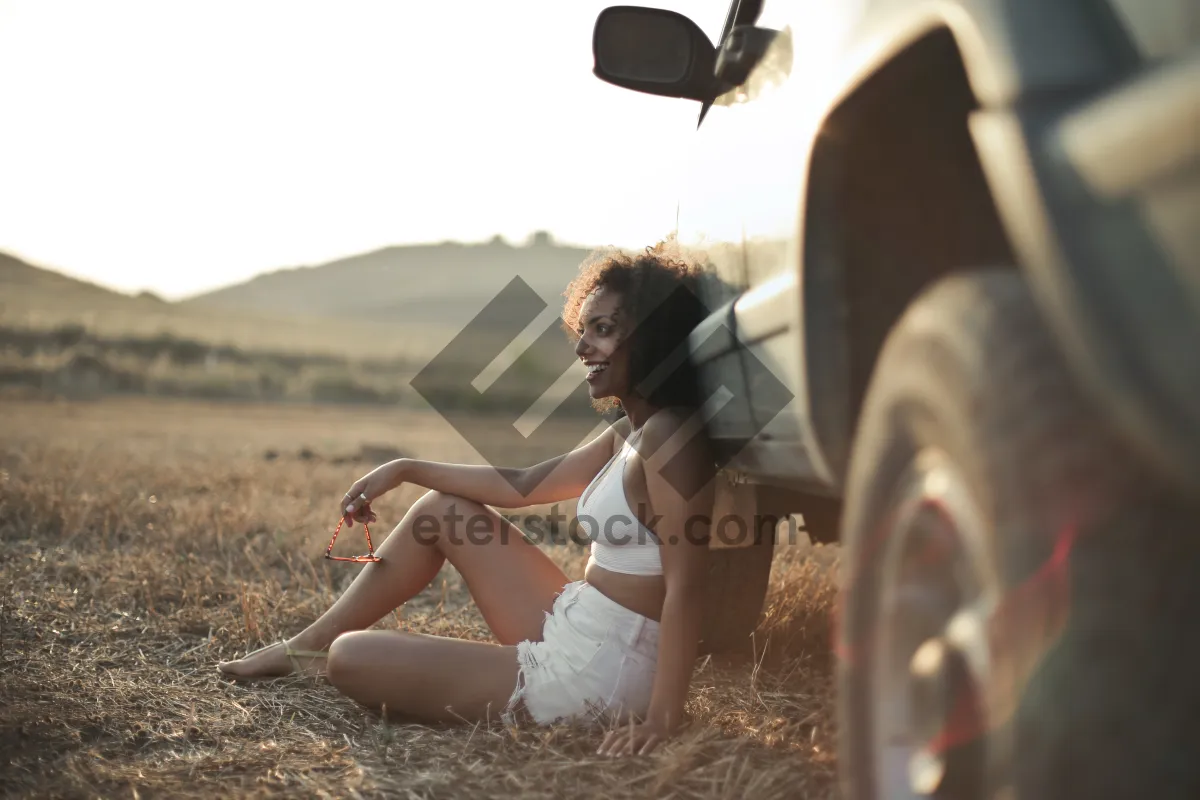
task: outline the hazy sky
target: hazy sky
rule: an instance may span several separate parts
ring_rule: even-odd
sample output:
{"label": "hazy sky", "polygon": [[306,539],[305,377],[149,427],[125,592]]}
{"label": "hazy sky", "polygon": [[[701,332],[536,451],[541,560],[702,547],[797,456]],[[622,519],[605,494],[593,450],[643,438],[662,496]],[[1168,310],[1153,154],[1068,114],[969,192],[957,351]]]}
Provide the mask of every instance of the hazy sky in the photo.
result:
{"label": "hazy sky", "polygon": [[[515,243],[541,228],[570,243],[639,246],[654,242],[673,229],[679,167],[699,104],[632,93],[592,77],[591,32],[597,12],[618,0],[379,2],[216,2],[0,0],[0,248],[27,260],[126,291],[149,288],[171,298],[244,279],[261,270],[323,261],[392,244],[504,236]],[[729,0],[678,0],[649,3],[685,12],[715,39]]]}

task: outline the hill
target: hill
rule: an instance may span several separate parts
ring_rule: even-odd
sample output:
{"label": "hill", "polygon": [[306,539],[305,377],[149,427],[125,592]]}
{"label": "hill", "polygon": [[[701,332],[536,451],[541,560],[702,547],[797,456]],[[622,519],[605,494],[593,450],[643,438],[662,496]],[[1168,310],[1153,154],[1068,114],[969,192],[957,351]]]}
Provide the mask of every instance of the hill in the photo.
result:
{"label": "hill", "polygon": [[266,313],[291,316],[352,318],[401,324],[429,324],[461,326],[517,275],[550,304],[561,303],[561,294],[590,250],[558,245],[541,236],[528,246],[515,247],[497,239],[484,244],[451,243],[392,247],[315,266],[278,270],[240,284],[184,300],[182,306],[231,312]]}
{"label": "hill", "polygon": [[70,277],[60,273],[34,266],[14,256],[0,252],[0,285],[4,290],[0,298],[0,307],[17,306],[32,308],[64,304],[86,306],[87,308],[116,307],[132,310],[148,309],[163,305],[164,301],[147,292],[135,297],[116,292],[92,283]]}
{"label": "hill", "polygon": [[[424,404],[407,385],[414,372],[461,331],[463,325],[515,275],[524,278],[557,311],[558,297],[588,251],[555,246],[544,240],[519,249],[497,240],[483,245],[449,244],[390,248],[318,267],[285,270],[184,302],[168,302],[147,293],[134,298],[0,254],[0,392],[31,392],[39,396],[93,397],[112,393],[274,401]],[[440,373],[423,391],[437,391],[441,407],[462,405],[478,411],[511,403],[524,412],[528,398],[520,392],[511,397],[493,392],[485,398],[464,387],[461,375]],[[525,352],[513,366],[539,386],[560,376],[565,362],[557,355],[544,357]],[[454,351],[476,370],[473,343]],[[491,348],[494,332],[479,331],[479,346]]]}
{"label": "hill", "polygon": [[247,349],[316,354],[359,353],[369,357],[423,359],[440,350],[508,281],[519,274],[551,305],[561,302],[561,293],[589,250],[557,245],[540,236],[527,247],[514,247],[498,239],[484,244],[442,244],[392,247],[316,266],[279,270],[240,284],[177,302],[167,302],[149,293],[130,296],[36,266],[0,251],[0,326],[46,331],[78,324],[96,336],[154,338],[166,335]]}

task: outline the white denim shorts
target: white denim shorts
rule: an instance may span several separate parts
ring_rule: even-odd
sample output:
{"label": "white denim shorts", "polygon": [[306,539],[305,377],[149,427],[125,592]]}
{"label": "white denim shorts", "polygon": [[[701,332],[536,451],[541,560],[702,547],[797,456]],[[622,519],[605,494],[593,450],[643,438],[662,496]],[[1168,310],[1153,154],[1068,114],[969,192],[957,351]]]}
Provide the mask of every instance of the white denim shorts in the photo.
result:
{"label": "white denim shorts", "polygon": [[507,724],[514,724],[521,709],[537,724],[551,724],[558,721],[593,723],[626,719],[631,714],[644,719],[649,707],[658,656],[659,623],[622,606],[582,580],[565,585],[545,619],[541,641],[522,641],[516,646],[519,672],[516,686],[502,717]]}

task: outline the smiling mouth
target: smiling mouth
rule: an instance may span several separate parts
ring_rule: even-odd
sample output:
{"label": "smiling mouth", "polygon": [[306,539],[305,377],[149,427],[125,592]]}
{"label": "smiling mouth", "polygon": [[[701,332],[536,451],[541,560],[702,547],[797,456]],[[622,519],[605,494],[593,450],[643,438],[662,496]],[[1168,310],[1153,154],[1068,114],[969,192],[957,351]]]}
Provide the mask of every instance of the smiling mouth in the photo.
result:
{"label": "smiling mouth", "polygon": [[593,381],[608,368],[609,364],[605,362],[606,363],[597,363],[587,364],[588,372],[586,378],[589,381]]}

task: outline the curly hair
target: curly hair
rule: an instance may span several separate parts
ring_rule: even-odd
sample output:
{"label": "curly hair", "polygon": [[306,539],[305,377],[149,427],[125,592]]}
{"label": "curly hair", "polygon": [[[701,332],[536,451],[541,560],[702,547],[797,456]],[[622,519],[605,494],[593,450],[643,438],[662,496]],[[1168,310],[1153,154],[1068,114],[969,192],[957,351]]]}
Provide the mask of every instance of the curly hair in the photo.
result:
{"label": "curly hair", "polygon": [[[694,366],[688,357],[687,340],[690,333],[708,314],[700,295],[703,268],[682,255],[677,246],[669,239],[634,255],[611,248],[596,250],[581,266],[580,271],[563,292],[566,300],[562,317],[563,325],[569,336],[577,337],[582,305],[589,294],[602,287],[620,294],[620,308],[633,322],[632,332],[626,342],[630,353],[630,381],[634,390],[656,407],[677,406],[696,408],[702,403],[700,382]],[[603,398],[592,403],[599,411],[611,411],[621,404],[612,398]]]}

